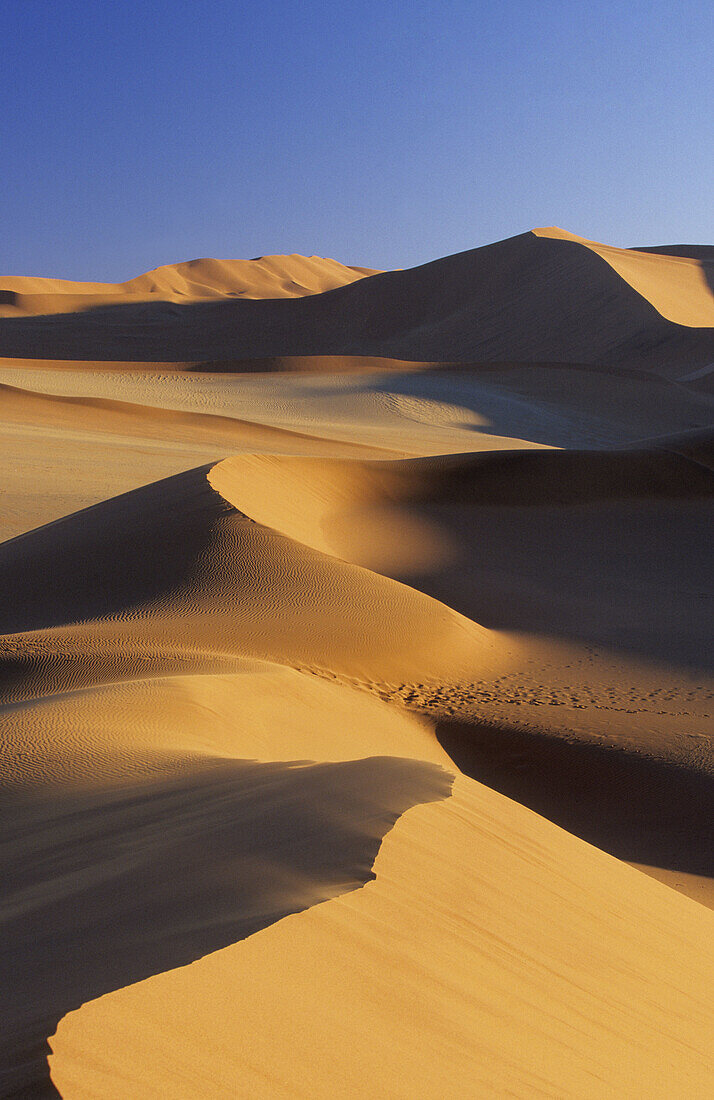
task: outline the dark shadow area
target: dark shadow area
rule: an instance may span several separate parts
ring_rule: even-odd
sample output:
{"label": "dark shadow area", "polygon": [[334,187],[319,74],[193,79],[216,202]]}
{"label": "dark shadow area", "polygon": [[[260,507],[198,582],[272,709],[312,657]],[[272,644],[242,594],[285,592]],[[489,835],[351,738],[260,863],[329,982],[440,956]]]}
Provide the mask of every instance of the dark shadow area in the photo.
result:
{"label": "dark shadow area", "polygon": [[441,720],[436,727],[438,739],[457,767],[470,776],[540,814],[561,827],[622,860],[651,865],[701,875],[714,876],[714,777],[703,771],[676,765],[622,749],[562,739],[509,727]]}
{"label": "dark shadow area", "polygon": [[539,507],[425,505],[420,512],[456,547],[454,559],[444,568],[402,579],[486,627],[573,639],[681,667],[714,672],[712,629],[714,606],[714,558],[711,551],[714,498],[625,501]]}
{"label": "dark shadow area", "polygon": [[409,807],[449,797],[453,777],[435,765],[405,759],[382,757],[332,764],[213,762],[174,774],[172,778],[92,791],[53,791],[49,788],[4,796],[1,837],[3,894],[0,910],[0,965],[2,970],[0,1020],[0,1096],[58,1096],[48,1077],[46,1041],[65,1013],[108,992],[193,961],[254,934],[286,916],[363,886],[374,877],[372,867],[384,836]]}
{"label": "dark shadow area", "polygon": [[[532,508],[540,505],[567,506],[604,501],[714,498],[714,427],[653,441],[649,446],[609,449],[534,449],[482,451],[432,456],[370,464],[373,479],[381,471],[381,490],[390,502],[486,505]],[[496,424],[496,431],[504,431],[504,424]],[[404,392],[391,387],[389,392]]]}
{"label": "dark shadow area", "polygon": [[705,254],[694,258],[699,258],[703,261],[702,266],[702,270],[708,286],[714,296],[714,247],[708,247]]}
{"label": "dark shadow area", "polygon": [[632,246],[628,250],[668,256],[681,257],[695,259],[703,263],[714,263],[714,245],[673,244],[675,245],[646,246]]}
{"label": "dark shadow area", "polygon": [[373,497],[327,513],[322,522],[325,535],[348,548],[355,531],[389,521],[390,536],[416,522],[440,538],[449,551],[434,558],[433,565],[399,565],[381,570],[486,627],[578,640],[682,667],[713,671],[714,558],[711,552],[711,533],[714,523],[714,487],[712,435],[708,432],[675,437],[657,447],[612,451],[528,451],[457,455],[369,465]]}
{"label": "dark shadow area", "polygon": [[574,640],[666,663],[670,666],[714,672],[714,562],[710,538],[714,523],[714,485],[712,433],[694,433],[664,442],[662,447],[611,451],[526,451],[444,456],[369,465],[373,498],[342,508],[341,502],[321,520],[324,534],[337,546],[349,547],[356,531],[388,528],[393,539],[415,522],[440,539],[447,550],[415,568],[405,563],[381,569],[393,578],[423,592],[485,627]]}
{"label": "dark shadow area", "polygon": [[0,605],[0,635],[49,627],[120,614],[139,604],[159,599],[162,593],[179,583],[208,546],[214,525],[227,515],[237,515],[236,510],[209,486],[207,475],[212,463],[112,498],[0,544],[0,582],[6,597]]}
{"label": "dark shadow area", "polygon": [[321,294],[296,299],[228,300],[177,305],[163,301],[95,307],[82,313],[0,318],[0,355],[8,357],[84,360],[209,362],[319,355],[369,355],[420,361],[522,361],[668,365],[675,362],[692,370],[714,360],[714,328],[689,328],[667,321],[598,255],[575,242],[543,238],[529,233],[408,270],[379,274]]}

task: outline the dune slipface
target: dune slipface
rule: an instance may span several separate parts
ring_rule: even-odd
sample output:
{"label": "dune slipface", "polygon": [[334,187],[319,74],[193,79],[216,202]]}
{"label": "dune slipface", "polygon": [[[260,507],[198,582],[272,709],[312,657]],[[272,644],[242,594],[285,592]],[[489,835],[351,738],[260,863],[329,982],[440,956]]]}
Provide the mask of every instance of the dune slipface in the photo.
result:
{"label": "dune slipface", "polygon": [[714,1088],[712,984],[714,977],[713,754],[714,284],[711,248],[692,246],[615,249],[551,227],[406,271],[380,273],[313,257],[189,261],[115,284],[0,278],[0,443],[3,465],[0,561],[1,910],[0,1095],[91,1098],[335,1096],[710,1097]]}

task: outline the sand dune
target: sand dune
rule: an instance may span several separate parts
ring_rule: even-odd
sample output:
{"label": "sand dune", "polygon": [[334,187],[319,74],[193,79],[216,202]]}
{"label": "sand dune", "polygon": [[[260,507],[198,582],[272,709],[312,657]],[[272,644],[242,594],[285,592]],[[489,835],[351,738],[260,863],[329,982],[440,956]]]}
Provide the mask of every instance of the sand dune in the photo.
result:
{"label": "sand dune", "polygon": [[642,364],[667,372],[673,365],[697,368],[714,361],[714,297],[706,282],[707,262],[609,249],[551,230],[529,233],[405,271],[394,271],[355,280],[322,294],[261,301],[181,299],[186,308],[179,308],[168,290],[159,301],[112,303],[109,297],[89,310],[52,315],[7,317],[0,322],[0,354],[9,357],[132,361],[211,361],[296,356],[367,355],[419,361],[504,361]]}
{"label": "sand dune", "polygon": [[0,338],[0,580],[1,927],[0,1095],[81,1098],[261,1096],[709,1097],[714,1086],[712,985],[714,763],[712,654],[714,443],[712,302],[706,249],[613,249],[555,230],[541,230],[407,271],[380,273],[301,256],[178,264],[117,285],[5,278]]}
{"label": "sand dune", "polygon": [[620,249],[590,241],[554,227],[534,230],[538,236],[573,241],[587,247],[601,257],[666,319],[687,327],[711,327],[714,323],[714,251],[703,249],[696,255],[683,255],[681,250],[675,253],[657,250]]}
{"label": "sand dune", "polygon": [[[346,563],[339,563],[250,520],[210,489],[206,469],[198,469],[106,503],[1,545],[3,577],[16,596],[0,614],[3,697],[7,702],[34,696],[60,693],[107,680],[128,679],[215,658],[221,668],[235,656],[268,660],[377,687],[383,679],[397,684],[417,668],[428,681],[491,665],[495,646],[486,631],[437,602],[390,579]],[[397,650],[384,638],[380,610],[390,605],[395,628],[405,640]],[[310,593],[310,616],[304,606],[304,593]],[[55,562],[48,576],[47,560]]]}
{"label": "sand dune", "polygon": [[711,400],[703,379],[689,383],[667,380],[651,372],[569,364],[492,364],[461,368],[363,361],[359,372],[294,372],[232,376],[158,370],[51,369],[17,365],[0,366],[0,384],[7,387],[0,405],[0,457],[4,472],[0,535],[6,539],[130,489],[241,451],[310,455],[380,458],[547,446],[565,448],[620,446],[674,432],[704,431],[711,418]]}
{"label": "sand dune", "polygon": [[[645,865],[672,859],[671,840],[676,832],[680,852],[671,867],[709,874],[711,833],[705,822],[714,808],[708,730],[712,719],[711,609],[714,581],[709,533],[712,525],[712,437],[676,437],[634,450],[580,452],[533,450],[376,462],[257,456],[234,457],[213,468],[210,482],[239,508],[302,543],[410,584],[494,631],[505,667],[499,675],[500,693],[484,677],[472,675],[471,684],[412,688],[410,701],[427,708],[444,722],[442,742],[464,770],[517,797],[620,856]],[[574,808],[566,788],[543,800],[542,767],[551,755],[553,774],[567,775],[566,787],[599,771],[598,797],[592,805],[580,791]],[[659,784],[669,783],[669,805],[660,807]],[[546,685],[531,668],[548,669]],[[520,635],[517,649],[508,648],[515,630]],[[667,777],[670,766],[682,767],[681,775]],[[600,819],[607,803],[608,825]]]}
{"label": "sand dune", "polygon": [[250,299],[294,297],[319,293],[341,286],[376,272],[366,268],[347,267],[331,259],[291,255],[287,256],[267,256],[252,260],[199,259],[161,267],[120,284],[81,282],[33,277],[0,277],[0,316],[67,313],[109,305],[149,302],[158,299],[167,303],[240,297]]}
{"label": "sand dune", "polygon": [[[163,1094],[170,1080],[180,1080],[182,1095],[194,1098],[217,1092],[260,1096],[332,1094],[337,1082],[345,1095],[436,1096],[553,1095],[579,1097],[616,1095],[705,1096],[711,1079],[709,989],[697,962],[711,927],[710,914],[579,842],[483,787],[458,778],[451,798],[409,809],[384,840],[375,864],[376,879],[364,888],[293,916],[197,963],[111,994],[64,1018],[51,1042],[53,1075],[65,1096]],[[658,997],[647,978],[654,971],[669,978],[666,997]],[[240,989],[248,1011],[235,1012],[235,989]],[[646,951],[650,964],[644,972],[631,962]],[[132,1049],[131,1065],[122,1054]]]}

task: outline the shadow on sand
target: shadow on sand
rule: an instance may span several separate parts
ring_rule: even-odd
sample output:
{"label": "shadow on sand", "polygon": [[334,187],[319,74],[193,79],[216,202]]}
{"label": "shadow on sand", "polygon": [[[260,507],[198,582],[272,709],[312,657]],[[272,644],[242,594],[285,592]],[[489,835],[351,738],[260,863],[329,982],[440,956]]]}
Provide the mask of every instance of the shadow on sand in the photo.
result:
{"label": "shadow on sand", "polygon": [[437,725],[438,740],[457,766],[466,774],[537,812],[561,827],[622,860],[707,876],[714,876],[714,777],[701,770],[676,765],[621,749],[571,741],[507,727],[444,721]]}
{"label": "shadow on sand", "polygon": [[0,1012],[0,1096],[58,1096],[49,1078],[47,1040],[64,1014],[101,995],[190,962],[254,934],[286,916],[363,886],[375,877],[372,867],[384,836],[409,807],[449,797],[453,778],[436,765],[386,757],[325,764],[218,761],[174,770],[172,777],[79,792],[44,788],[6,795],[0,850],[3,854],[0,955],[3,997]]}

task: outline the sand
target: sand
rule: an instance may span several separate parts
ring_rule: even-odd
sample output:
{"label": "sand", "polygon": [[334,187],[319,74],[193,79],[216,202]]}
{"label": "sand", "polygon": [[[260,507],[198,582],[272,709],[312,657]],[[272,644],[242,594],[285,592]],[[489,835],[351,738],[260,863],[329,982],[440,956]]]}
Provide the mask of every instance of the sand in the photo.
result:
{"label": "sand", "polygon": [[0,328],[0,578],[0,741],[3,992],[0,1014],[0,1095],[84,1098],[260,1096],[709,1097],[713,1088],[713,714],[714,296],[706,248],[618,250],[549,228],[407,271],[377,273],[311,257],[181,263],[117,285],[3,277]]}
{"label": "sand", "polygon": [[19,314],[61,314],[111,305],[148,303],[154,301],[182,303],[229,298],[291,298],[323,292],[375,273],[372,269],[348,267],[330,259],[290,255],[286,256],[268,256],[250,260],[201,259],[160,267],[121,284],[75,282],[59,279],[28,277],[0,277],[0,316],[12,316]]}
{"label": "sand", "polygon": [[714,363],[714,314],[707,298],[711,284],[711,261],[609,250],[605,259],[590,244],[553,230],[538,230],[410,269],[365,275],[364,269],[341,269],[341,284],[319,293],[251,300],[223,294],[175,297],[173,290],[142,298],[106,296],[73,312],[56,313],[12,297],[17,291],[7,290],[11,315],[0,319],[0,353],[6,357],[84,361],[213,363],[260,358],[370,356],[422,362],[503,362],[603,364],[645,369],[676,377]]}

